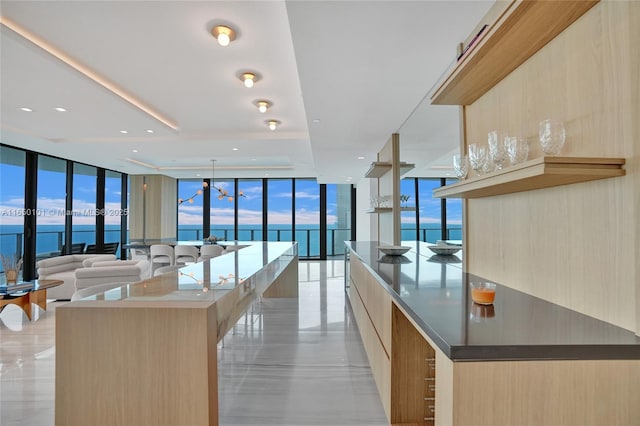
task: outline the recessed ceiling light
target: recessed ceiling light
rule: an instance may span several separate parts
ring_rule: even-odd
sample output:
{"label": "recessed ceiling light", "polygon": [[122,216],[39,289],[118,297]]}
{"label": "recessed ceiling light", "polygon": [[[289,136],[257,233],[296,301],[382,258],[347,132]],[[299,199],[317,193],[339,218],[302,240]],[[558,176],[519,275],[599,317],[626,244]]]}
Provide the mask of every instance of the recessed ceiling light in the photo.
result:
{"label": "recessed ceiling light", "polygon": [[231,149],[234,151],[238,151],[238,148],[235,147]]}
{"label": "recessed ceiling light", "polygon": [[281,123],[280,121],[276,120],[268,120],[267,123],[270,130],[274,131]]}
{"label": "recessed ceiling light", "polygon": [[202,175],[199,173],[195,175],[198,177],[199,177]]}
{"label": "recessed ceiling light", "polygon": [[22,107],[19,109],[25,112],[32,112],[34,111],[30,108],[26,107]]}
{"label": "recessed ceiling light", "polygon": [[136,149],[133,149],[132,151],[133,153],[137,153],[140,152]]}
{"label": "recessed ceiling light", "polygon": [[363,160],[366,158],[364,156],[360,156],[356,158],[359,160]]}
{"label": "recessed ceiling light", "polygon": [[319,119],[313,119],[312,122],[315,123],[320,123],[321,120]]}
{"label": "recessed ceiling light", "polygon": [[346,181],[351,181],[352,179],[351,175],[350,177],[349,175],[346,179],[348,180]]}
{"label": "recessed ceiling light", "polygon": [[147,128],[146,132],[152,134],[150,133],[154,133],[154,130],[148,129]]}
{"label": "recessed ceiling light", "polygon": [[257,161],[257,159],[256,158],[252,158],[251,161]]}
{"label": "recessed ceiling light", "polygon": [[234,40],[236,37],[235,31],[231,28],[223,25],[219,25],[214,27],[211,31],[212,35],[217,39],[218,43],[222,46],[228,46],[230,42]]}
{"label": "recessed ceiling light", "polygon": [[124,134],[128,134],[128,131],[126,130],[120,130],[120,133]]}
{"label": "recessed ceiling light", "polygon": [[59,112],[65,112],[68,111],[64,108],[60,107],[56,107],[55,110]]}

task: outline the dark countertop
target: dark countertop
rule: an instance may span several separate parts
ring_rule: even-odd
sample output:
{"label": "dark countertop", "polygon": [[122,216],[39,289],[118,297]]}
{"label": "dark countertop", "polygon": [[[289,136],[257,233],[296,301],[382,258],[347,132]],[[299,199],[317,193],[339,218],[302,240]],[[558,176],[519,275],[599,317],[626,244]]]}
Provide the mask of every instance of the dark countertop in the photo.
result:
{"label": "dark countertop", "polygon": [[640,339],[632,332],[497,283],[496,297],[493,305],[484,306],[473,303],[467,290],[469,282],[487,280],[464,272],[461,267],[461,252],[453,256],[434,255],[427,247],[432,244],[413,241],[401,243],[412,248],[402,259],[405,263],[392,264],[379,262],[382,256],[377,248],[378,242],[346,242],[347,247],[371,270],[398,305],[402,307],[444,353],[453,361],[495,360],[578,359],[640,359]]}

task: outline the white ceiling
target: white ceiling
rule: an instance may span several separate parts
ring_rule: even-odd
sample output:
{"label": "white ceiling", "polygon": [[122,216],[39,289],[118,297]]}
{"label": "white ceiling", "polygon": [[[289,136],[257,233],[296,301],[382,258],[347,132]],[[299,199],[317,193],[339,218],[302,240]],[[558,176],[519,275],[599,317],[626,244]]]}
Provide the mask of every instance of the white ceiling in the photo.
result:
{"label": "white ceiling", "polygon": [[[465,39],[493,3],[482,1],[4,1],[0,2],[3,24],[0,28],[0,138],[1,142],[132,174],[159,173],[178,178],[211,177],[211,159],[216,159],[216,177],[317,177],[320,183],[358,182],[392,132],[400,132],[403,160],[417,163],[414,176],[440,176],[459,140],[456,107],[418,105],[454,57],[456,44]],[[229,24],[238,31],[238,38],[225,49],[217,44],[209,30],[217,23]],[[251,90],[242,85],[237,73],[247,70],[258,72],[260,79]],[[274,102],[267,114],[260,114],[253,102],[264,98]],[[63,55],[85,75],[32,42],[29,38]],[[283,123],[275,132],[268,129],[265,120],[276,119]],[[177,126],[175,130],[153,117],[149,112]],[[110,87],[105,88],[84,74],[89,73]],[[146,112],[124,99],[116,93],[129,97]],[[22,112],[21,107],[33,108],[34,112]],[[65,107],[67,112],[54,111],[54,107]]]}

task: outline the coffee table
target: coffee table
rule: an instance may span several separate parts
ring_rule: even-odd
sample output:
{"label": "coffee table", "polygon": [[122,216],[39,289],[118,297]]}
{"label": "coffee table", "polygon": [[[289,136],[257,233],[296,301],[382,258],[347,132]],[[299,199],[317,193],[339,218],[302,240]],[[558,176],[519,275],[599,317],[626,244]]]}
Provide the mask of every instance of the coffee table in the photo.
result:
{"label": "coffee table", "polygon": [[31,282],[25,282],[7,286],[0,287],[0,313],[8,304],[13,304],[19,306],[25,313],[30,321],[32,320],[32,308],[31,304],[35,304],[46,311],[46,289],[64,284],[62,280],[35,280]]}

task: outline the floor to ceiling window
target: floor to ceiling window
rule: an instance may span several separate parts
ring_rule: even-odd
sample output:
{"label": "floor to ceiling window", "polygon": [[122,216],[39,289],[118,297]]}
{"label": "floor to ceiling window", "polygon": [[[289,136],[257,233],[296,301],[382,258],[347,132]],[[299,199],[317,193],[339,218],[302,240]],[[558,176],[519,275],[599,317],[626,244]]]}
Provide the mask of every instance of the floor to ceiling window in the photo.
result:
{"label": "floor to ceiling window", "polygon": [[[234,179],[216,179],[211,190],[210,223],[210,235],[215,236],[219,239],[230,240],[235,240],[235,199],[229,196],[234,194]],[[239,206],[242,207],[242,200],[238,200]]]}
{"label": "floor to ceiling window", "polygon": [[[446,199],[446,221],[447,239],[454,240],[462,240],[462,199]],[[446,184],[449,185],[457,182],[457,180],[447,180]]]}
{"label": "floor to ceiling window", "polygon": [[200,179],[180,179],[178,182],[178,223],[177,236],[178,240],[201,240],[203,237],[203,206],[204,196],[203,181]]}
{"label": "floor to ceiling window", "polygon": [[[104,243],[119,243],[121,239],[121,221],[123,212],[122,205],[122,173],[107,170],[105,173],[105,196],[104,219],[105,223],[104,238]],[[119,258],[122,247],[118,247],[116,255]]]}
{"label": "floor to ceiling window", "polygon": [[72,218],[72,243],[74,244],[72,253],[82,253],[88,245],[96,245],[96,206],[97,170],[95,167],[77,163],[73,164],[73,187]]}
{"label": "floor to ceiling window", "polygon": [[25,152],[5,146],[0,146],[0,253],[4,256],[11,256],[22,257],[24,245],[24,235],[25,193]]}
{"label": "floor to ceiling window", "polygon": [[268,226],[267,241],[293,241],[292,222],[293,224],[292,195],[292,179],[269,179],[267,182],[267,220]]}
{"label": "floor to ceiling window", "polygon": [[344,241],[351,241],[351,222],[352,218],[351,193],[351,184],[326,184],[327,209],[327,255],[330,256],[344,254]]}
{"label": "floor to ceiling window", "polygon": [[49,256],[53,253],[61,253],[65,242],[66,192],[66,161],[64,160],[43,155],[38,155],[37,187],[37,208],[38,214],[36,218],[36,259]]}
{"label": "floor to ceiling window", "polygon": [[400,183],[401,203],[401,211],[400,215],[401,223],[401,240],[414,240],[419,239],[417,228],[416,216],[417,216],[415,209],[416,207],[416,181],[413,177],[409,179],[402,179]]}
{"label": "floor to ceiling window", "polygon": [[238,179],[238,194],[244,194],[238,197],[238,209],[237,216],[238,230],[237,239],[243,241],[260,241],[264,240],[263,235],[262,219],[263,215],[263,183],[262,179]]}
{"label": "floor to ceiling window", "polygon": [[441,199],[432,197],[432,191],[441,186],[439,179],[418,179],[418,189],[419,197],[418,201],[419,209],[419,232],[418,236],[419,240],[433,243],[442,238],[442,216]]}
{"label": "floor to ceiling window", "polygon": [[299,247],[299,253],[301,257],[316,257],[320,256],[320,186],[315,179],[295,179],[295,239],[298,243]]}

